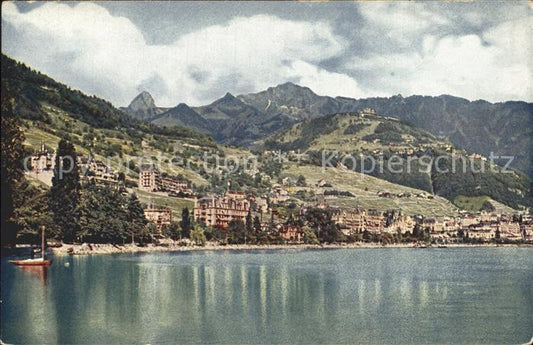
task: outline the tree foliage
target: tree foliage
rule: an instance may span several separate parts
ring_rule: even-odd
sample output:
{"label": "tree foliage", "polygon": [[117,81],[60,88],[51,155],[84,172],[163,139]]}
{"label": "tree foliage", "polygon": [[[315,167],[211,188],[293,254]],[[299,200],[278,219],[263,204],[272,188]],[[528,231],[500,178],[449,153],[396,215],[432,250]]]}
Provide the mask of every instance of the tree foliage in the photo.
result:
{"label": "tree foliage", "polygon": [[190,238],[190,234],[192,226],[192,221],[190,216],[190,212],[188,208],[189,207],[186,207],[182,209],[182,219],[180,223],[181,231],[181,236],[184,238]]}
{"label": "tree foliage", "polygon": [[80,218],[80,212],[79,208],[80,202],[80,178],[76,152],[73,144],[63,139],[59,143],[56,152],[54,171],[54,175],[52,179],[52,186],[50,192],[50,208],[54,214],[54,221],[61,229],[63,240],[68,243],[75,241],[80,230],[79,220]]}
{"label": "tree foliage", "polygon": [[23,180],[23,165],[24,150],[22,144],[24,140],[24,135],[20,128],[19,120],[15,117],[13,99],[3,93],[7,90],[2,82],[1,125],[1,186],[0,190],[1,194],[1,219],[0,223],[1,229],[1,240],[4,245],[11,244],[15,244],[18,227],[12,219],[14,208],[13,198],[17,188]]}
{"label": "tree foliage", "polygon": [[191,241],[197,245],[203,246],[206,242],[206,238],[205,231],[204,227],[200,224],[196,223],[193,228],[190,234],[191,238]]}

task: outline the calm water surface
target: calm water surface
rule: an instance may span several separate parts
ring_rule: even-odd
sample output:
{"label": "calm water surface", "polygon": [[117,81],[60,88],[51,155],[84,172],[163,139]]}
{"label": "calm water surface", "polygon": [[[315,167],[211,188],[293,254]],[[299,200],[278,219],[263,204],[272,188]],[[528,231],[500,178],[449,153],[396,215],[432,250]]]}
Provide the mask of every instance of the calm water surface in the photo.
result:
{"label": "calm water surface", "polygon": [[119,344],[219,343],[230,344],[330,343],[335,344],[514,344],[527,342],[533,334],[533,248],[449,248],[445,249],[398,249],[267,251],[212,251],[80,257],[56,257],[48,271],[28,271],[10,264],[3,258],[1,264],[1,339],[6,343]]}

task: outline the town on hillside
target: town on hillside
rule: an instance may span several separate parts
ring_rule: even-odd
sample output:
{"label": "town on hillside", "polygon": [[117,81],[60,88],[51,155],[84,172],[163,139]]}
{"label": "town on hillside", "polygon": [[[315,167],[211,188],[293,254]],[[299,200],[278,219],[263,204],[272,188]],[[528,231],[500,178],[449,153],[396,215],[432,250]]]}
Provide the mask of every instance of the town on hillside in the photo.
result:
{"label": "town on hillside", "polygon": [[[222,242],[246,242],[246,230],[255,233],[247,235],[250,242],[255,237],[255,243],[290,243],[294,244],[320,242],[370,242],[393,243],[412,241],[421,241],[439,244],[500,242],[505,243],[533,241],[533,219],[528,214],[509,214],[488,210],[476,213],[461,211],[457,216],[429,217],[422,215],[408,215],[399,210],[380,211],[358,207],[342,207],[328,205],[328,195],[334,194],[329,183],[324,179],[319,180],[316,187],[325,189],[323,199],[319,202],[296,205],[291,199],[290,187],[291,183],[288,178],[283,179],[280,185],[273,185],[267,193],[259,195],[233,189],[230,180],[223,194],[212,194],[200,195],[194,192],[192,183],[180,177],[164,176],[154,164],[141,164],[139,169],[137,190],[165,198],[184,198],[194,202],[192,210],[187,210],[193,221],[206,229],[216,229],[219,233],[208,238]],[[122,193],[127,194],[133,190],[125,188],[121,176],[101,161],[84,157],[77,157],[82,177],[100,184],[111,184],[120,186]],[[175,215],[170,208],[151,205],[144,205],[144,218],[153,225],[152,236],[163,241],[167,237],[172,237],[167,229],[176,225],[175,220],[183,215]],[[43,145],[40,151],[32,155],[29,160],[31,167],[26,174],[50,185],[54,174],[55,154],[47,151]],[[377,192],[377,198],[434,198],[429,194],[391,193],[386,191]],[[325,228],[333,226],[332,236],[316,236],[317,231],[308,227]],[[244,232],[243,239],[230,232]]]}

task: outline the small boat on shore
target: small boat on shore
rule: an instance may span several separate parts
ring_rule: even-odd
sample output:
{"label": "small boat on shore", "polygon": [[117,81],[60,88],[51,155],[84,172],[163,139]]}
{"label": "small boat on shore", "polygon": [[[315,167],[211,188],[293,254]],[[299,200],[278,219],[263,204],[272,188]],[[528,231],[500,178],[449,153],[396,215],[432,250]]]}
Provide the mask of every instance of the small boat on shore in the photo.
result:
{"label": "small boat on shore", "polygon": [[23,260],[10,260],[9,262],[15,265],[20,266],[48,266],[52,264],[52,260],[46,260],[45,257],[45,243],[44,234],[45,230],[44,225],[41,229],[41,258],[34,258]]}
{"label": "small boat on shore", "polygon": [[47,260],[43,258],[39,258],[35,259],[17,260],[12,260],[9,262],[18,266],[46,266],[51,265],[52,261],[53,260]]}

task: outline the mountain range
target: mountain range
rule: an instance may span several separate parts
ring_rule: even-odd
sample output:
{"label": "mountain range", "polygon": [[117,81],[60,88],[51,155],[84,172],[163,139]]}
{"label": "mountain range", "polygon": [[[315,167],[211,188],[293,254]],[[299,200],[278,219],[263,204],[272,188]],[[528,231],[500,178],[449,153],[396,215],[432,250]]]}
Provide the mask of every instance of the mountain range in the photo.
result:
{"label": "mountain range", "polygon": [[[418,154],[448,154],[452,148],[460,157],[473,156],[472,161],[479,165],[483,159],[460,150],[444,139],[403,121],[370,113],[362,117],[358,111],[349,112],[349,102],[354,109],[356,100],[318,96],[309,89],[288,83],[254,94],[236,96],[229,94],[208,105],[195,108],[182,104],[167,109],[158,107],[149,93],[143,92],[127,109],[119,110],[107,101],[71,88],[2,54],[2,96],[13,100],[26,138],[25,145],[29,152],[35,152],[44,144],[52,151],[61,138],[71,141],[82,155],[93,155],[98,159],[108,159],[112,168],[119,170],[127,165],[126,180],[136,186],[139,160],[148,159],[170,163],[176,156],[187,158],[187,166],[200,168],[196,170],[170,164],[163,168],[163,173],[180,174],[204,190],[220,192],[220,186],[226,185],[200,167],[205,153],[225,155],[243,154],[257,157],[259,168],[253,177],[246,172],[223,176],[249,191],[260,192],[287,177],[295,180],[303,176],[312,186],[324,178],[347,197],[327,200],[333,205],[358,205],[364,207],[387,209],[400,208],[412,214],[454,214],[450,201],[459,204],[458,197],[464,203],[475,198],[489,198],[516,209],[531,206],[531,180],[520,173],[504,174],[480,174],[470,171],[453,175],[428,173],[410,174],[392,174],[386,169],[364,177],[342,162],[342,156],[332,161],[335,167],[324,171],[317,167],[317,153],[323,149],[339,151],[349,155],[366,154],[387,157],[392,153],[416,158]],[[434,198],[400,203],[394,199],[376,199],[376,193],[384,190],[389,192],[419,194],[423,191],[433,194]],[[305,154],[302,161],[291,158],[280,164],[269,150],[304,150]],[[254,151],[216,144],[210,136],[221,142],[238,142],[259,148]],[[308,202],[316,202],[314,195],[291,195]],[[526,123],[521,130],[530,130]]]}
{"label": "mountain range", "polygon": [[492,103],[482,100],[473,101],[448,95],[443,95],[436,97],[415,95],[407,97],[399,96],[358,99],[339,97],[319,96],[309,88],[290,83],[285,83],[260,92],[234,96],[230,93],[208,105],[197,107],[189,107],[183,104],[170,109],[157,107],[147,92],[143,92],[133,100],[129,106],[122,109],[133,117],[163,126],[170,126],[176,124],[194,128],[213,137],[218,142],[252,148],[277,131],[288,128],[296,123],[332,114],[356,112],[366,108],[373,108],[378,114],[399,119],[426,130],[438,137],[450,141],[462,149],[487,156],[515,156],[511,166],[533,177],[533,104],[520,101],[511,101],[500,103]]}
{"label": "mountain range", "polygon": [[528,204],[530,180],[521,172],[503,173],[500,168],[479,155],[470,155],[447,141],[439,138],[426,131],[394,118],[381,116],[369,111],[358,113],[345,113],[328,115],[298,123],[269,137],[264,143],[264,149],[288,152],[300,151],[300,161],[313,165],[319,170],[326,166],[334,166],[338,169],[348,171],[359,171],[389,182],[422,190],[445,198],[454,202],[463,196],[488,196],[515,208]]}

